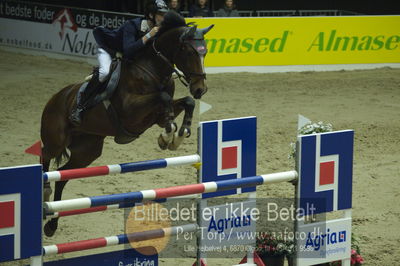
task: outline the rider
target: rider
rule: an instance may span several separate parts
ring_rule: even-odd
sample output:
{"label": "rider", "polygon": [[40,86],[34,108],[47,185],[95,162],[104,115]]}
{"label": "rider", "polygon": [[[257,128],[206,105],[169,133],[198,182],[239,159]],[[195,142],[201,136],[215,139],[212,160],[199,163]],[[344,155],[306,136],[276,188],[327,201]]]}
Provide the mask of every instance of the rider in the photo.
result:
{"label": "rider", "polygon": [[149,0],[145,6],[145,17],[141,18],[131,19],[127,21],[119,28],[114,30],[110,30],[103,27],[98,27],[93,30],[93,34],[98,46],[97,58],[99,62],[99,72],[95,71],[92,77],[80,97],[77,97],[77,103],[70,116],[70,121],[76,125],[80,125],[81,121],[82,113],[89,108],[93,106],[92,102],[94,94],[93,91],[105,80],[109,73],[112,61],[112,57],[118,52],[122,53],[124,59],[133,59],[139,50],[144,47],[147,41],[157,33],[165,13],[168,12],[168,8],[163,0]]}

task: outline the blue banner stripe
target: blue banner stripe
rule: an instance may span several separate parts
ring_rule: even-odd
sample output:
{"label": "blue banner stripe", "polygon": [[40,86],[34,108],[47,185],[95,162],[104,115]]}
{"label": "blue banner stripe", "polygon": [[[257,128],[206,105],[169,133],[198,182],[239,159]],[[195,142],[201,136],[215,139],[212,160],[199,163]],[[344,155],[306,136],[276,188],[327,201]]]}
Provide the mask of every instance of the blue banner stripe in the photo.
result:
{"label": "blue banner stripe", "polygon": [[125,193],[110,195],[98,196],[90,197],[91,203],[91,207],[102,206],[114,204],[118,204],[122,202],[126,203],[131,202],[141,202],[143,199],[143,194],[140,192],[128,192],[130,193]]}
{"label": "blue banner stripe", "polygon": [[236,179],[221,181],[216,182],[217,184],[217,191],[226,190],[230,189],[248,187],[253,186],[260,185],[264,183],[264,179],[260,176],[254,176],[252,177],[240,178]]}
{"label": "blue banner stripe", "polygon": [[120,164],[121,168],[121,173],[131,172],[138,171],[149,170],[153,169],[166,168],[167,166],[167,161],[164,159],[158,159],[156,160],[152,160],[139,162],[127,163]]}
{"label": "blue banner stripe", "polygon": [[48,176],[46,172],[44,173],[43,174],[43,178],[44,182],[47,182],[48,180]]}

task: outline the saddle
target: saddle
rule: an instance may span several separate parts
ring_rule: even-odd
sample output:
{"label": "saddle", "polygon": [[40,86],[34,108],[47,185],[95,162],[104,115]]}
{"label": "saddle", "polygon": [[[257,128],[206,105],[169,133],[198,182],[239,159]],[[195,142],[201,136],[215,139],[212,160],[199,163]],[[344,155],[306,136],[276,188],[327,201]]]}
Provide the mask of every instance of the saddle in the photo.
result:
{"label": "saddle", "polygon": [[113,140],[118,144],[126,144],[131,142],[139,137],[141,133],[131,133],[126,130],[123,126],[121,122],[115,109],[111,103],[110,99],[113,94],[119,83],[121,70],[121,59],[117,56],[112,62],[110,68],[110,72],[108,76],[104,82],[96,84],[91,88],[87,86],[93,78],[98,80],[98,67],[94,69],[93,74],[85,78],[86,82],[82,84],[82,85],[78,91],[77,97],[81,97],[81,95],[86,94],[90,98],[87,109],[93,107],[102,102],[106,110],[110,120],[115,128],[117,133]]}
{"label": "saddle", "polygon": [[85,82],[81,86],[78,91],[78,96],[77,94],[78,99],[83,96],[86,100],[88,102],[86,107],[90,108],[96,105],[102,101],[111,97],[119,83],[121,63],[119,59],[114,59],[110,67],[110,72],[106,78],[104,82],[99,82],[98,78],[99,74],[99,68],[97,67],[93,68],[93,73],[89,76],[85,78]]}

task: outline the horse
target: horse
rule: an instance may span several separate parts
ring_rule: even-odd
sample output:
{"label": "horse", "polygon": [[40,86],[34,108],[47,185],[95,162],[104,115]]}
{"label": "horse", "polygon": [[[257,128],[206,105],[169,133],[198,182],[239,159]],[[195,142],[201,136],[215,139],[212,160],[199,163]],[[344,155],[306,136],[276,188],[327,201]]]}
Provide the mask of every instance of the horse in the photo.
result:
{"label": "horse", "polygon": [[[139,55],[132,61],[122,59],[120,67],[120,79],[116,88],[109,101],[113,107],[122,127],[133,136],[130,140],[135,139],[149,128],[156,124],[164,129],[158,138],[158,143],[161,149],[176,150],[183,139],[190,136],[190,128],[196,99],[200,99],[208,90],[205,82],[206,76],[204,69],[204,58],[207,52],[204,36],[213,26],[201,29],[194,25],[187,24],[183,18],[177,15],[171,15],[167,13],[163,23],[154,39],[146,43]],[[78,91],[82,83],[67,86],[54,95],[47,103],[43,111],[41,122],[42,158],[43,171],[48,171],[52,158],[59,166],[63,158],[69,159],[59,170],[82,168],[86,167],[101,156],[105,136],[117,136],[118,131],[108,115],[105,105],[99,104],[86,111],[80,125],[76,126],[70,122],[69,115],[76,102]],[[175,87],[173,73],[176,73],[187,82],[191,95],[178,99],[173,99]],[[53,218],[44,225],[44,232],[46,236],[53,236],[58,226],[58,218]],[[54,201],[61,200],[63,189],[68,181],[59,181],[55,183]],[[48,202],[52,191],[49,183],[44,183],[44,200]],[[184,116],[182,124],[178,131],[174,119],[184,111]]]}

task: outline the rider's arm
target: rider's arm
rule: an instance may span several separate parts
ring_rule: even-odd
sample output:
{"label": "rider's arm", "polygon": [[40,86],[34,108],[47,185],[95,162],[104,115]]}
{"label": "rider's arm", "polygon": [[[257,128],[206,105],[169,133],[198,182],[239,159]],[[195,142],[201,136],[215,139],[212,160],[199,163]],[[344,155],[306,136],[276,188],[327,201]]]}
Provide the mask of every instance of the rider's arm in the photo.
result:
{"label": "rider's arm", "polygon": [[149,32],[142,37],[142,40],[144,44],[151,38],[155,36],[158,31],[159,27],[155,26],[157,27],[153,27],[150,32]]}
{"label": "rider's arm", "polygon": [[131,24],[126,26],[126,27],[123,32],[123,56],[129,59],[132,59],[136,53],[140,48],[144,47],[145,43],[143,42],[142,38],[138,38],[138,31],[134,25],[133,23]]}
{"label": "rider's arm", "polygon": [[132,59],[136,53],[140,48],[144,47],[145,43],[158,32],[158,27],[155,27],[148,33],[141,38],[136,38],[139,34],[137,29],[133,25],[131,26],[127,26],[125,30],[124,29],[123,40],[123,51],[124,57],[129,58],[127,59]]}

